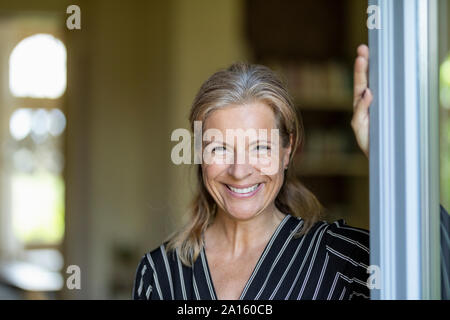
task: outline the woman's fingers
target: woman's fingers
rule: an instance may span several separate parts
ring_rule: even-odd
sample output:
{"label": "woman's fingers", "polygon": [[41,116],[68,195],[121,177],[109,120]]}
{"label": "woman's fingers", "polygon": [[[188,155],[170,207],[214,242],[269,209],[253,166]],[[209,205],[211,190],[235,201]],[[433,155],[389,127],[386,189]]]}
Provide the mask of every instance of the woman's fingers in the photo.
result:
{"label": "woman's fingers", "polygon": [[352,119],[352,126],[354,126],[359,127],[364,121],[368,120],[369,116],[369,108],[372,101],[373,100],[373,96],[371,91],[368,87],[364,92],[363,95],[355,107]]}
{"label": "woman's fingers", "polygon": [[357,140],[359,146],[367,157],[369,156],[369,108],[373,98],[372,91],[367,87],[363,92],[359,101],[355,106],[351,124]]}
{"label": "woman's fingers", "polygon": [[353,109],[353,116],[351,121],[351,125],[356,137],[357,143],[367,157],[369,156],[369,107],[373,99],[372,93],[368,87],[368,78],[369,56],[369,48],[363,44],[357,47],[357,58],[355,59],[354,72],[354,86]]}
{"label": "woman's fingers", "polygon": [[368,60],[369,58],[369,49],[367,45],[363,44],[362,44],[358,46],[357,50],[357,54],[361,56],[362,56]]}
{"label": "woman's fingers", "polygon": [[367,75],[368,71],[369,51],[368,47],[365,45],[360,45],[357,49],[358,56],[355,61],[354,70],[354,93],[353,106],[356,107],[364,91],[367,87],[368,83]]}

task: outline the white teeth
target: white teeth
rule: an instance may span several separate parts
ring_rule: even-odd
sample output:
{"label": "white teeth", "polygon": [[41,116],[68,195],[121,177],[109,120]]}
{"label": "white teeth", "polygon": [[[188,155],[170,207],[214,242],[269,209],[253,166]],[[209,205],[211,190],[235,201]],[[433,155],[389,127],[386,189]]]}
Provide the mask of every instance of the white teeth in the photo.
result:
{"label": "white teeth", "polygon": [[248,193],[254,191],[259,185],[260,184],[255,184],[254,186],[247,188],[235,188],[228,185],[227,186],[234,192],[242,194]]}

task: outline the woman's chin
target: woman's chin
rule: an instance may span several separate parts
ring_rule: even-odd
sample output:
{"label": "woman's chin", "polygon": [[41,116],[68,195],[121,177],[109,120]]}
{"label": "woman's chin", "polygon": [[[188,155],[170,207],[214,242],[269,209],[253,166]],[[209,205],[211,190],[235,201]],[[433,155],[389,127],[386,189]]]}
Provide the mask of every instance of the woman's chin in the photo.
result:
{"label": "woman's chin", "polygon": [[256,216],[261,212],[260,208],[229,208],[231,209],[227,210],[228,214],[235,219],[240,220],[249,220]]}

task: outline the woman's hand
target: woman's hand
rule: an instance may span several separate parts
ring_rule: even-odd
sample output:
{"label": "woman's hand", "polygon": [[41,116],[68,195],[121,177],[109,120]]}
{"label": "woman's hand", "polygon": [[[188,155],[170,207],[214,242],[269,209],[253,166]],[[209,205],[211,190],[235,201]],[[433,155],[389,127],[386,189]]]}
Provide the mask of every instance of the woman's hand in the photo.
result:
{"label": "woman's hand", "polygon": [[373,99],[372,93],[367,86],[368,82],[369,49],[366,45],[362,44],[357,49],[357,58],[355,59],[354,70],[354,87],[353,110],[353,116],[351,121],[351,125],[356,137],[357,143],[367,157],[369,157],[369,107]]}

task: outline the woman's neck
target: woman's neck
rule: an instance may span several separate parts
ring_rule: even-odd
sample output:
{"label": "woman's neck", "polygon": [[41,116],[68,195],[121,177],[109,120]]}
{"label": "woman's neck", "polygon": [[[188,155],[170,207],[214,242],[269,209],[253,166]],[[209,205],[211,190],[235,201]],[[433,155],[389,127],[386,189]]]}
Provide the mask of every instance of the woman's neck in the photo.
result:
{"label": "woman's neck", "polygon": [[227,213],[218,208],[215,219],[211,225],[206,231],[205,240],[207,246],[219,251],[229,256],[239,256],[250,250],[263,246],[267,243],[274,232],[285,215],[274,206],[271,210],[266,210],[260,214],[246,221],[236,219]]}

